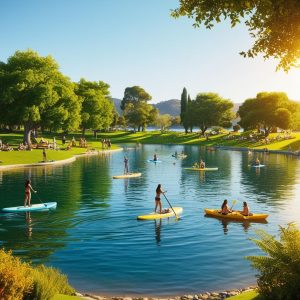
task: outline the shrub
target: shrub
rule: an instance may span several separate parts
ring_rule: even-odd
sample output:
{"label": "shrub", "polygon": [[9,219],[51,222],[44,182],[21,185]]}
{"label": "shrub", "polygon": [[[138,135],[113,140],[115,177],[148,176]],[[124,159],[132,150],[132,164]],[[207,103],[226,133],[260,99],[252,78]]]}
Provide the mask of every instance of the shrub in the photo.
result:
{"label": "shrub", "polygon": [[238,132],[241,128],[242,127],[238,124],[237,124],[233,126],[233,130],[234,132]]}
{"label": "shrub", "polygon": [[29,264],[21,262],[19,258],[12,256],[12,251],[6,252],[2,249],[0,249],[0,299],[12,300],[16,300],[23,299],[26,295],[31,293],[33,285],[32,270]]}
{"label": "shrub", "polygon": [[40,265],[34,269],[33,274],[34,280],[34,284],[33,299],[37,299],[46,300],[50,299],[56,294],[62,294],[71,295],[75,293],[75,290],[69,285],[68,280],[66,275],[60,273],[57,269],[50,267],[45,267],[44,265]]}
{"label": "shrub", "polygon": [[259,293],[267,299],[278,300],[276,299],[295,300],[299,300],[300,298],[300,230],[292,223],[285,228],[280,226],[280,241],[278,241],[272,236],[261,230],[256,233],[261,238],[260,240],[252,239],[268,256],[250,256],[246,258],[252,262],[252,266],[260,272],[257,283],[258,283]]}

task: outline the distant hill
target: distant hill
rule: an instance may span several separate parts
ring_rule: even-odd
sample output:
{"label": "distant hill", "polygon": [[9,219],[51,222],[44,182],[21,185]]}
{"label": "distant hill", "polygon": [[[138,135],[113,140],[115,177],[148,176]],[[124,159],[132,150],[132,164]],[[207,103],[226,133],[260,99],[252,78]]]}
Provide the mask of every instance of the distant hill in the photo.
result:
{"label": "distant hill", "polygon": [[153,106],[159,109],[161,115],[162,114],[169,114],[172,116],[179,116],[180,114],[180,100],[174,99],[169,99],[171,100],[163,101],[162,101],[156,104],[152,104],[155,105]]}
{"label": "distant hill", "polygon": [[[180,100],[174,99],[170,99],[172,100],[162,101],[156,104],[151,104],[155,107],[159,109],[161,115],[162,114],[169,114],[173,116],[177,116],[180,115]],[[120,105],[122,100],[117,98],[112,98],[112,100],[118,113],[121,114],[122,114],[122,110],[120,109]]]}
{"label": "distant hill", "polygon": [[122,109],[121,111],[120,105],[122,100],[121,99],[113,98],[112,99],[112,100],[115,106],[116,110],[121,116],[122,113]]}
{"label": "distant hill", "polygon": [[[179,116],[180,114],[180,100],[176,99],[169,99],[171,100],[162,101],[156,104],[151,104],[155,107],[159,109],[160,114],[169,114],[172,116]],[[116,109],[119,114],[122,114],[122,110],[120,109],[120,105],[122,100],[117,98],[112,98],[112,100],[114,103]],[[238,111],[239,107],[242,103],[234,103],[233,111],[236,112]]]}

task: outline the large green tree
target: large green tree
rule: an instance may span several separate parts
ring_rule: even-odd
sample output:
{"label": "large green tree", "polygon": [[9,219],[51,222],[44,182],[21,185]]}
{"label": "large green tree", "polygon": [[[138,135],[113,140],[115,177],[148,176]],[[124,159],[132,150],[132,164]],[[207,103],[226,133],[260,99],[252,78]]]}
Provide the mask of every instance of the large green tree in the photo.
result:
{"label": "large green tree", "polygon": [[128,103],[125,108],[124,115],[126,120],[128,124],[134,128],[134,130],[138,129],[138,131],[142,130],[143,131],[145,130],[148,124],[154,124],[156,120],[158,114],[158,110],[151,105],[146,103],[147,102],[139,102],[137,103]]}
{"label": "large green tree", "polygon": [[191,102],[191,112],[190,116],[192,120],[191,121],[195,126],[199,126],[202,136],[209,127],[215,126],[230,127],[231,125],[231,121],[234,117],[232,110],[233,104],[230,100],[224,99],[217,94],[213,93],[199,93],[194,101]]}
{"label": "large green tree", "polygon": [[134,86],[132,87],[127,87],[124,92],[124,96],[121,102],[120,106],[123,111],[125,110],[126,105],[130,103],[135,104],[139,102],[147,102],[151,100],[152,98],[153,97],[142,88],[143,87],[138,86]]}
{"label": "large green tree", "polygon": [[81,102],[74,92],[74,84],[65,76],[59,71],[59,67],[55,60],[50,56],[42,57],[37,53],[31,50],[26,51],[18,51],[8,59],[7,63],[2,62],[0,65],[0,117],[6,125],[24,125],[24,139],[30,146],[31,142],[30,137],[31,130],[40,126],[52,129],[62,129],[66,131],[78,128],[81,120],[80,115]]}
{"label": "large green tree", "polygon": [[266,138],[271,132],[278,127],[282,129],[289,129],[293,127],[294,122],[294,118],[297,114],[298,104],[288,99],[287,95],[282,92],[263,92],[257,94],[256,98],[251,99],[247,99],[239,108],[238,113],[241,119],[239,123],[245,130],[254,129],[259,129],[263,127]]}
{"label": "large green tree", "polygon": [[82,101],[82,107],[81,111],[82,123],[81,121],[82,134],[84,135],[86,129],[93,129],[95,130],[106,129],[112,124],[114,116],[114,106],[110,100],[109,85],[101,81],[96,82],[86,81],[85,79],[81,79],[77,84],[76,93]]}
{"label": "large green tree", "polygon": [[279,59],[279,63],[278,67],[287,70],[292,66],[296,66],[300,56],[300,0],[204,0],[179,0],[180,4],[179,8],[172,11],[173,17],[186,16],[195,20],[194,26],[198,28],[201,24],[210,30],[215,24],[229,18],[232,27],[243,21],[248,29],[250,36],[254,39],[254,43],[251,49],[240,53],[246,57],[254,57],[261,53],[263,54],[264,58],[274,58]]}

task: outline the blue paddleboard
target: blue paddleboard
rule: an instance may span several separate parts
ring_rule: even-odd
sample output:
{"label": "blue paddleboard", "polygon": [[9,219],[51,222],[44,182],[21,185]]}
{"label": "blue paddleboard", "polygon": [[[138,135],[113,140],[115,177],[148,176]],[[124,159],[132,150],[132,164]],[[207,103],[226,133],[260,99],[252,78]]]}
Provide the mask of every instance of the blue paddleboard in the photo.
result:
{"label": "blue paddleboard", "polygon": [[30,206],[25,206],[27,207],[21,206],[4,208],[1,210],[4,212],[22,212],[39,211],[43,211],[47,210],[54,209],[57,207],[57,202],[47,202],[49,203],[39,204],[33,204]]}

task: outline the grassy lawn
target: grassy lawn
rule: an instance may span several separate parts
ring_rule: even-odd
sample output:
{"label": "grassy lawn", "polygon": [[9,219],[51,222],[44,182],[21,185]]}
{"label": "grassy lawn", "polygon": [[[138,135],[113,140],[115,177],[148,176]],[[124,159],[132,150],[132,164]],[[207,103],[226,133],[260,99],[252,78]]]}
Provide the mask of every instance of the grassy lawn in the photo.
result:
{"label": "grassy lawn", "polygon": [[[193,145],[214,146],[218,145],[223,146],[239,147],[254,148],[258,149],[267,147],[270,150],[288,150],[290,146],[292,151],[300,150],[300,132],[292,133],[292,139],[274,141],[267,145],[262,142],[253,142],[249,140],[239,140],[240,134],[231,133],[230,136],[234,136],[234,139],[227,139],[230,133],[225,133],[209,137],[207,141],[204,137],[200,137],[198,133],[190,133],[186,134],[181,132],[170,132],[162,133],[158,131],[146,132],[137,132],[135,133],[118,131],[120,132],[101,133],[97,136],[100,138],[110,138],[113,143],[133,143],[156,144],[180,144]],[[269,138],[270,140],[275,139],[278,134],[270,134]]]}
{"label": "grassy lawn", "polygon": [[[94,138],[92,132],[87,132],[86,137],[88,145],[88,149],[102,150],[101,143],[101,138],[109,138],[112,142],[112,149],[118,148],[117,144],[124,143],[162,144],[182,144],[187,145],[220,146],[243,147],[257,149],[265,148],[266,147],[270,150],[286,150],[290,149],[294,151],[300,150],[300,132],[292,133],[292,139],[288,139],[274,140],[279,135],[276,133],[269,136],[271,142],[267,145],[259,141],[241,140],[241,133],[224,133],[214,136],[210,136],[208,141],[197,133],[168,132],[162,133],[159,131],[143,132],[131,133],[133,132],[118,131],[98,134],[97,140]],[[37,163],[43,159],[42,153],[42,149],[34,149],[31,151],[12,151],[10,152],[0,151],[0,165]],[[47,150],[47,160],[61,160],[69,158],[76,154],[80,154],[86,151],[86,148],[73,147],[69,150]],[[78,144],[81,133],[73,133],[68,135],[66,144],[62,145],[60,134],[52,134],[48,133],[43,135],[43,139],[48,139],[51,143],[56,135],[57,145],[60,149],[66,148],[74,135]],[[8,134],[0,134],[0,137],[4,143],[7,143],[11,146],[16,149],[22,140],[22,133],[10,133]],[[39,134],[38,141],[41,137],[41,134]]]}
{"label": "grassy lawn", "polygon": [[260,296],[259,295],[256,291],[250,291],[248,292],[244,292],[239,295],[227,298],[225,299],[232,300],[262,300],[264,299]]}
{"label": "grassy lawn", "polygon": [[[21,164],[25,164],[36,163],[43,160],[42,149],[34,149],[31,151],[0,151],[0,165]],[[55,150],[47,149],[46,152],[47,156],[47,160],[62,160],[70,158],[74,155],[84,153],[89,149],[102,150],[100,139],[95,141],[90,134],[87,139],[88,148],[73,147],[69,150]],[[8,143],[12,148],[16,149],[24,136],[20,133],[16,133],[14,134],[0,134],[0,137],[4,143]],[[64,149],[68,144],[74,135],[68,137],[65,145],[62,145],[62,141],[57,138],[57,148]],[[45,135],[43,139],[48,139],[51,144],[53,140],[53,136]],[[112,145],[111,149],[115,149],[120,148],[116,145]],[[77,138],[77,145],[79,139]],[[37,139],[39,142],[40,138]]]}

